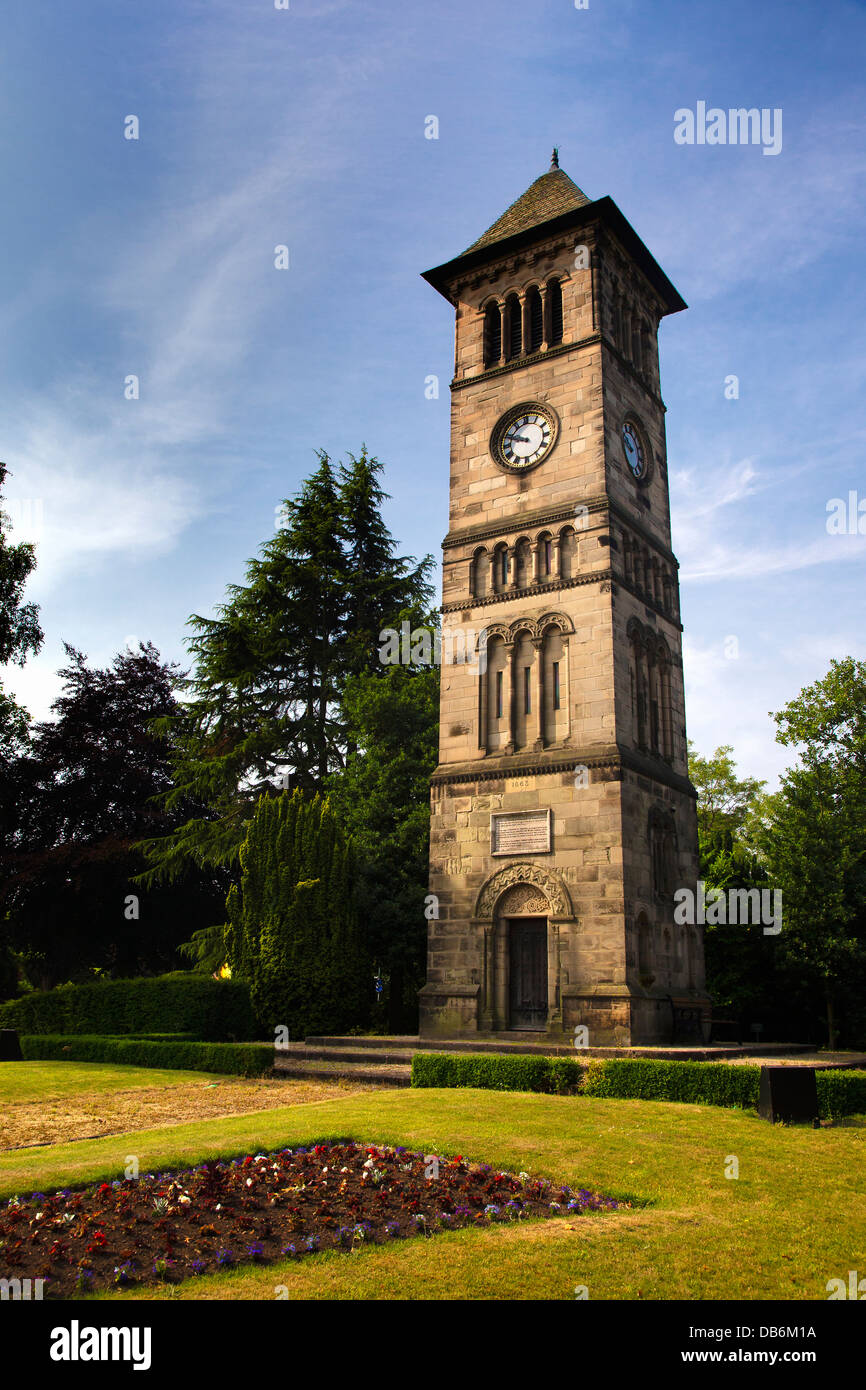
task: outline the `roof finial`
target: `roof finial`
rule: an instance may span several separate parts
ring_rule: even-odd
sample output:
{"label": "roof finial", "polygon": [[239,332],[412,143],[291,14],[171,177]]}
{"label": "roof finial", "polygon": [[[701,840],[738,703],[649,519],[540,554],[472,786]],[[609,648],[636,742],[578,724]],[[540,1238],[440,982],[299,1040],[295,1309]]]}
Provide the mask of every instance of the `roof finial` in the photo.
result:
{"label": "roof finial", "polygon": [[558,147],[553,147],[550,170],[549,172],[559,168],[559,154]]}

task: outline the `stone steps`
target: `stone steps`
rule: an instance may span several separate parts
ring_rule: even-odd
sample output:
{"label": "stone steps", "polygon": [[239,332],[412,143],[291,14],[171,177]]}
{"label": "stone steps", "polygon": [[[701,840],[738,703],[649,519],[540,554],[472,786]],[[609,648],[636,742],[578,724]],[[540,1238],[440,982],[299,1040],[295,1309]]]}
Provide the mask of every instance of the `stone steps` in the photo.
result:
{"label": "stone steps", "polygon": [[812,1050],[806,1045],[684,1047],[594,1048],[577,1050],[568,1046],[528,1040],[526,1036],[510,1034],[472,1039],[424,1039],[410,1035],[365,1037],[343,1036],[310,1036],[305,1042],[292,1043],[275,1055],[275,1073],[283,1077],[299,1079],[344,1080],[366,1085],[410,1086],[412,1057],[420,1051],[445,1052],[460,1055],[479,1053],[502,1055],[570,1056],[585,1060],[610,1057],[655,1058],[661,1060],[711,1060],[744,1061],[753,1058],[792,1057]]}
{"label": "stone steps", "polygon": [[274,1073],[281,1077],[296,1079],[343,1080],[369,1085],[409,1087],[411,1078],[411,1064],[387,1065],[331,1059],[309,1059],[282,1054],[275,1059]]}

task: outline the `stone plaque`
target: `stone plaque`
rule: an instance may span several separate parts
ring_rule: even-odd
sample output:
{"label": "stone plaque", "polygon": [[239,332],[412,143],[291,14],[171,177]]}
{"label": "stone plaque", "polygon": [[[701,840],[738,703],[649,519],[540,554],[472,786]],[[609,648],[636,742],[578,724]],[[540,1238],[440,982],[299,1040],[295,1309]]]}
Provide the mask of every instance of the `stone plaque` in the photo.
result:
{"label": "stone plaque", "polygon": [[491,814],[491,854],[500,856],[551,852],[551,810],[549,809]]}

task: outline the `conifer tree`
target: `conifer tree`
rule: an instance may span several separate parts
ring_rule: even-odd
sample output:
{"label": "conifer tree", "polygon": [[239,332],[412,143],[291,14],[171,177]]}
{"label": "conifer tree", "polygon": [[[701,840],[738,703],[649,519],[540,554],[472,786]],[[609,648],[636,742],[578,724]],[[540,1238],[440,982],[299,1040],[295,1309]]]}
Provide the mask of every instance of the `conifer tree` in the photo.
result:
{"label": "conifer tree", "polygon": [[377,480],[382,466],[364,451],[336,478],[327,454],[319,454],[319,466],[294,498],[284,503],[281,527],[248,565],[245,585],[229,585],[226,601],[212,618],[195,615],[190,621],[194,635],[187,644],[196,664],[182,714],[157,726],[174,748],[174,786],[167,803],[195,800],[209,810],[163,839],[147,841],[142,847],[150,865],[143,882],[174,878],[190,863],[233,866],[258,797],[281,786],[315,791],[323,788],[330,773],[344,765],[348,744],[343,694],[347,680],[356,672],[378,670],[379,632],[408,613],[422,615],[430,596],[430,557],[417,564],[394,554],[395,546],[379,513],[385,497]]}
{"label": "conifer tree", "polygon": [[253,1006],[264,1034],[270,1035],[277,1026],[286,1026],[293,1040],[310,1033],[336,1032],[364,1024],[369,1017],[371,967],[359,924],[354,896],[351,847],[339,829],[328,800],[316,795],[310,800],[298,789],[275,798],[263,796],[258,802],[240,852],[241,882],[229,891],[225,947],[233,978],[249,982]]}

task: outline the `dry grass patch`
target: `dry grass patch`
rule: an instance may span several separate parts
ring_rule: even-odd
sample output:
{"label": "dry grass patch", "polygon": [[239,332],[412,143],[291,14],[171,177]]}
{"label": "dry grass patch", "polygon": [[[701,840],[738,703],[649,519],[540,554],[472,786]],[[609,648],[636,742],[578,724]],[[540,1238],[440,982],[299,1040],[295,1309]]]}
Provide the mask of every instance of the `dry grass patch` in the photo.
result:
{"label": "dry grass patch", "polygon": [[183,1084],[140,1085],[126,1090],[98,1090],[4,1105],[0,1123],[0,1149],[11,1149],[63,1143],[229,1116],[254,1113],[274,1108],[347,1097],[372,1088],[347,1082],[307,1080],[216,1078],[211,1075]]}

